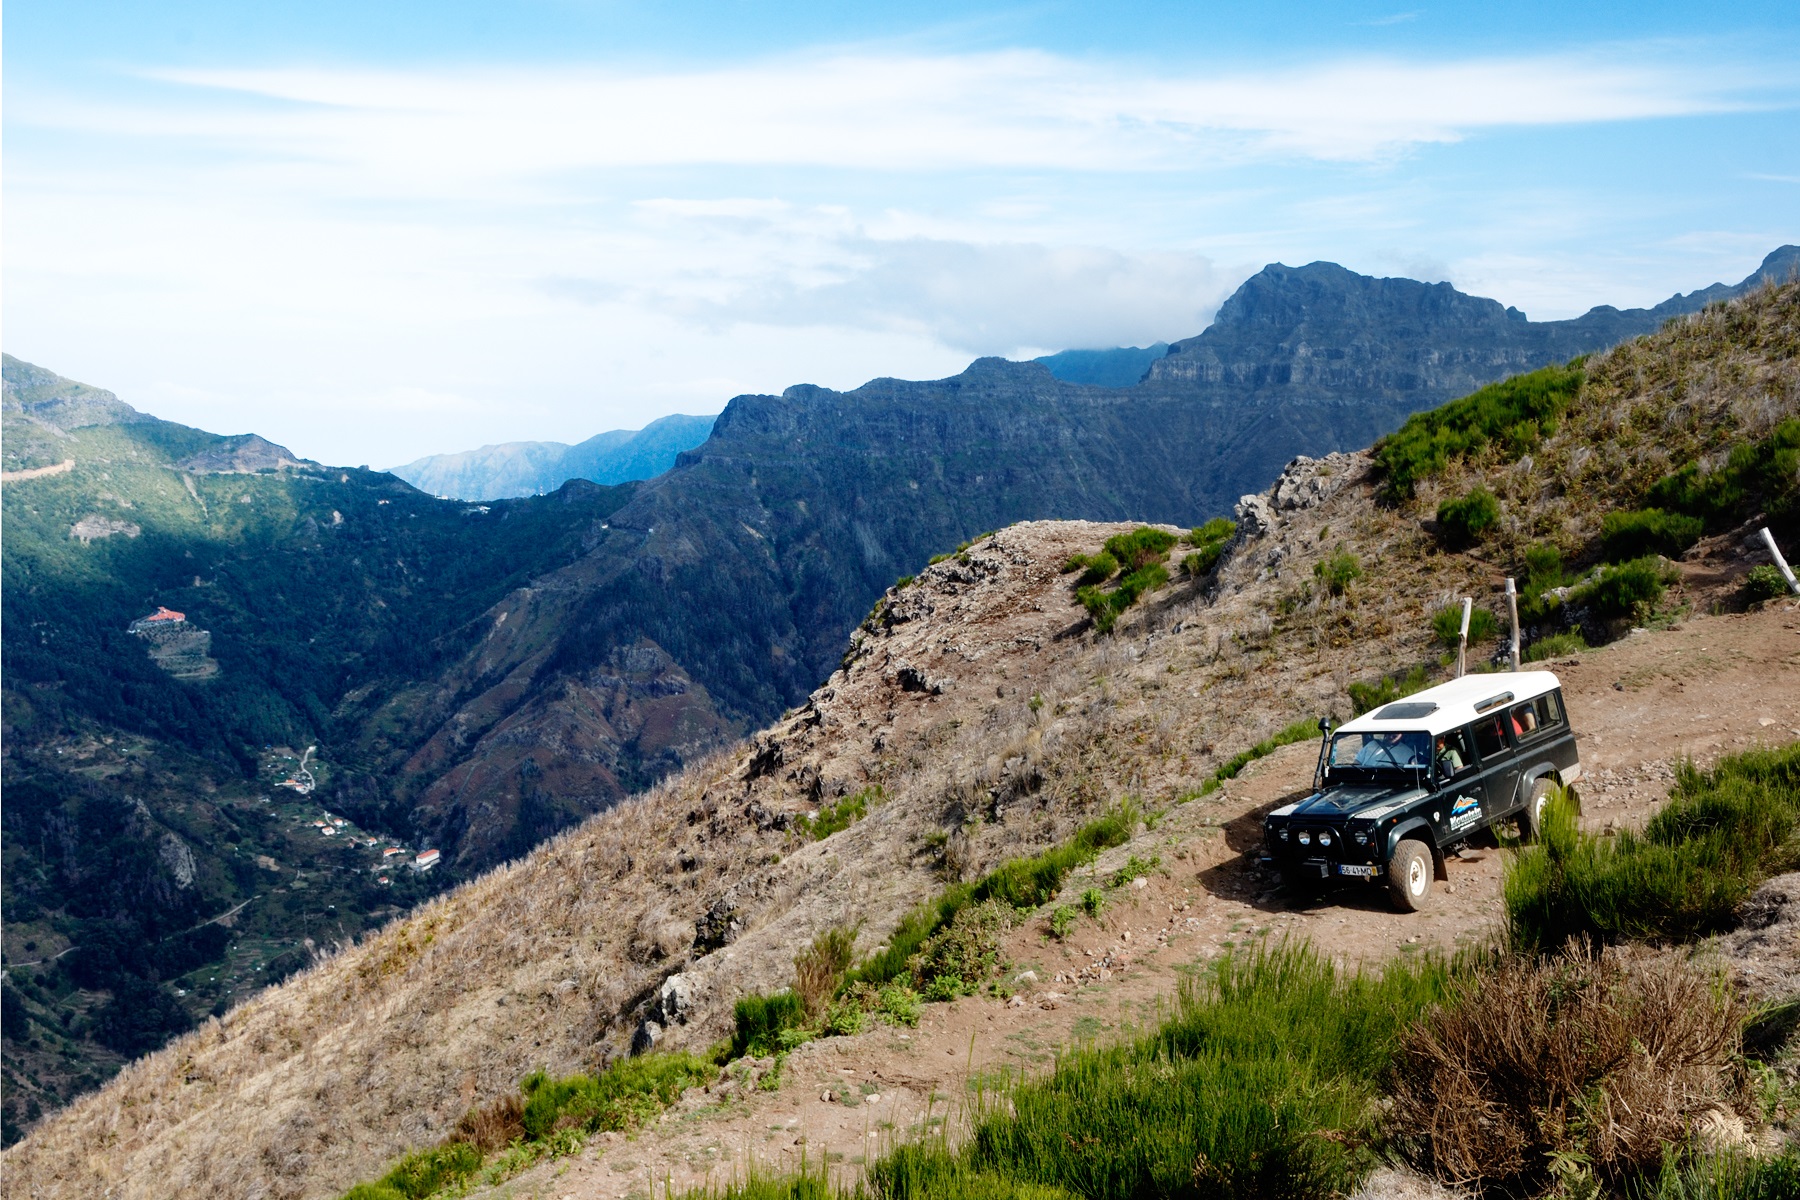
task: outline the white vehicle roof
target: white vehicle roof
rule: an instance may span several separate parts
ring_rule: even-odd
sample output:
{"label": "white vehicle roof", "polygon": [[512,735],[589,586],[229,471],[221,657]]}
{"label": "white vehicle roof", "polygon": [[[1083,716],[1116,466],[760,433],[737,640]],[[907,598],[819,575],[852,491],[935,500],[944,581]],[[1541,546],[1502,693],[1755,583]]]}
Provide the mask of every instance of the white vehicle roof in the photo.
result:
{"label": "white vehicle roof", "polygon": [[1513,704],[1536,697],[1560,687],[1557,677],[1549,671],[1474,674],[1421,691],[1357,717],[1334,731],[1347,733],[1368,732],[1425,731],[1434,735],[1464,726],[1479,716],[1498,712]]}

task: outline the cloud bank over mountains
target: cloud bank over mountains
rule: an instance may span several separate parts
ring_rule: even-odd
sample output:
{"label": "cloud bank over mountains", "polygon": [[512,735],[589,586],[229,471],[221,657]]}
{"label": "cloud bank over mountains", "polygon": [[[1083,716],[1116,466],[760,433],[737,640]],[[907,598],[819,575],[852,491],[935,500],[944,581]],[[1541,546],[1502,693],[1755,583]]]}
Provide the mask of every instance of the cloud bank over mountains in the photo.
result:
{"label": "cloud bank over mountains", "polygon": [[[1012,49],[933,53],[876,47],[797,51],[698,66],[592,64],[133,66],[89,87],[39,75],[8,85],[8,349],[118,384],[134,402],[206,428],[257,429],[315,459],[380,462],[524,437],[571,441],[675,411],[716,411],[731,394],[808,382],[848,389],[873,376],[943,377],[975,357],[1170,340],[1199,333],[1225,294],[1265,262],[1331,259],[1364,271],[1429,274],[1549,318],[1602,302],[1643,303],[1749,269],[1765,247],[1793,236],[1748,208],[1667,194],[1674,167],[1633,149],[1675,123],[1752,122],[1792,110],[1791,85],[1752,56],[1648,42],[1508,55],[1342,55],[1261,67]],[[1760,187],[1792,194],[1773,160]],[[1589,150],[1595,139],[1617,143],[1619,162]]]}

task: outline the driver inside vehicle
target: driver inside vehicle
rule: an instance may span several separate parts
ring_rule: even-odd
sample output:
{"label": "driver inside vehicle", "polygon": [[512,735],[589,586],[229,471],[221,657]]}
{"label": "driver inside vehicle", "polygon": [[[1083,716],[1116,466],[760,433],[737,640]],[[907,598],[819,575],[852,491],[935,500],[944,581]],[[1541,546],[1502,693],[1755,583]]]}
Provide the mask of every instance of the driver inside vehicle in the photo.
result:
{"label": "driver inside vehicle", "polygon": [[1409,768],[1416,765],[1414,748],[1410,741],[1397,732],[1372,734],[1364,743],[1356,755],[1355,765],[1361,767],[1390,767]]}

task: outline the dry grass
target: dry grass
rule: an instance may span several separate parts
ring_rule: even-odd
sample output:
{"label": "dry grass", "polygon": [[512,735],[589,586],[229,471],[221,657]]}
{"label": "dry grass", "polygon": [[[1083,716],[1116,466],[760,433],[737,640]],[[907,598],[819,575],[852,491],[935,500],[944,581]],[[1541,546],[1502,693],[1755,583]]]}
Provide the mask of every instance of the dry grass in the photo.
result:
{"label": "dry grass", "polygon": [[[1347,684],[1437,660],[1430,615],[1456,595],[1489,596],[1500,574],[1483,557],[1443,553],[1410,510],[1377,507],[1366,455],[1294,467],[1273,492],[1272,528],[1235,546],[1205,585],[1181,581],[1143,598],[1103,640],[1081,631],[1084,616],[1060,564],[1131,526],[1072,522],[1017,525],[922,573],[857,634],[845,666],[804,706],[756,737],[438,900],[128,1068],[107,1087],[52,1116],[4,1157],[4,1197],[227,1195],[281,1199],[335,1194],[408,1149],[439,1142],[537,1068],[569,1075],[622,1055],[663,978],[682,970],[694,997],[686,1023],[669,1027],[663,1046],[698,1050],[728,1033],[737,998],[790,985],[795,948],[858,920],[876,941],[951,874],[965,879],[1066,838],[1084,821],[1129,794],[1156,806],[1192,792],[1222,762],[1303,716],[1348,715]],[[1633,454],[1639,478],[1658,472],[1655,437],[1623,447],[1577,445],[1575,430],[1637,426],[1636,379],[1660,397],[1653,412],[1694,411],[1697,445],[1712,446],[1709,422],[1727,415],[1736,437],[1795,412],[1792,289],[1751,313],[1701,314],[1664,344],[1653,339],[1594,361],[1595,395],[1529,465],[1474,464],[1445,486],[1487,482],[1521,541],[1551,527],[1581,536],[1581,492]],[[794,816],[876,784],[888,798],[851,827],[811,843],[789,835]],[[1314,564],[1342,550],[1365,570],[1338,595],[1313,586]],[[1752,347],[1702,379],[1700,350],[1731,333],[1748,320]],[[1326,472],[1335,494],[1315,505],[1280,506]],[[941,694],[903,690],[896,676],[907,665],[944,684]]]}
{"label": "dry grass", "polygon": [[1404,1042],[1396,1074],[1392,1124],[1409,1159],[1447,1183],[1531,1189],[1546,1182],[1557,1168],[1591,1170],[1613,1181],[1660,1166],[1666,1146],[1681,1144],[1703,1113],[1728,1109],[1739,1087],[1732,1066],[1744,1014],[1729,990],[1675,956],[1625,958],[1610,953],[1601,959],[1574,955],[1551,960],[1511,958],[1454,986],[1451,998],[1418,1026]]}

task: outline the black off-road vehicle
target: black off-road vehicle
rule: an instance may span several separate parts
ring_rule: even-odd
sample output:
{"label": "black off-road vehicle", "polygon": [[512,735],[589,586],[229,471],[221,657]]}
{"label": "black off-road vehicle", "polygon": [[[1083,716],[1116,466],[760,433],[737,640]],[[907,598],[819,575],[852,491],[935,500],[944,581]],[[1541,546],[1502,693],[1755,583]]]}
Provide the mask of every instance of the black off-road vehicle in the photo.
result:
{"label": "black off-road vehicle", "polygon": [[1542,671],[1468,676],[1384,706],[1331,730],[1325,721],[1313,796],[1274,810],[1264,819],[1264,862],[1275,866],[1290,886],[1308,890],[1343,879],[1385,880],[1398,908],[1415,912],[1428,901],[1433,880],[1445,878],[1444,856],[1477,833],[1500,822],[1516,822],[1521,836],[1532,838],[1540,827],[1544,805],[1554,786],[1574,784],[1581,772],[1576,744],[1555,674]]}

